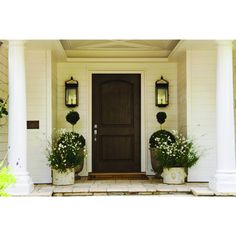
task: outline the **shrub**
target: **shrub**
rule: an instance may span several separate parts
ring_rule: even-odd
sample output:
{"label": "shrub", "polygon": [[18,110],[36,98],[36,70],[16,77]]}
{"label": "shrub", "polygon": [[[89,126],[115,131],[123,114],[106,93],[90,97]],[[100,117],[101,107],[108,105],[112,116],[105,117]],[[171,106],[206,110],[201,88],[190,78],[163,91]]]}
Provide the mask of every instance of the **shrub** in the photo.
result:
{"label": "shrub", "polygon": [[159,139],[160,144],[157,149],[156,147],[155,154],[159,161],[161,166],[164,168],[178,167],[182,167],[189,168],[196,164],[199,158],[199,155],[194,144],[192,140],[186,138],[182,135],[177,133],[175,133],[175,142],[172,142],[162,141]]}
{"label": "shrub", "polygon": [[167,114],[164,112],[159,112],[156,114],[156,118],[159,124],[162,125],[164,122],[165,124],[166,117],[167,119]]}
{"label": "shrub", "polygon": [[164,130],[159,130],[155,132],[151,135],[151,136],[149,140],[149,144],[150,148],[158,148],[161,143],[166,142],[169,144],[173,142],[175,142],[175,137],[171,132]]}
{"label": "shrub", "polygon": [[66,116],[66,118],[67,122],[68,122],[73,126],[79,121],[80,117],[78,112],[77,111],[73,111],[73,109],[71,112],[70,110]]}
{"label": "shrub", "polygon": [[48,157],[49,164],[52,168],[57,170],[61,172],[65,172],[66,170],[67,169],[74,168],[82,163],[83,160],[85,156],[85,140],[83,136],[75,132],[67,132],[63,130],[59,130],[61,131],[56,132],[48,149],[48,153],[47,157]]}

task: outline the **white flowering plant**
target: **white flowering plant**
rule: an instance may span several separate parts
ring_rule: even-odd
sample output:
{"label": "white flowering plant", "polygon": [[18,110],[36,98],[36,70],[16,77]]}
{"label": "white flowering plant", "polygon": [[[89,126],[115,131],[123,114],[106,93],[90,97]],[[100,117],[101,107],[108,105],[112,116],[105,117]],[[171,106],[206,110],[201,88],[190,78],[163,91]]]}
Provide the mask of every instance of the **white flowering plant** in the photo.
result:
{"label": "white flowering plant", "polygon": [[151,135],[151,136],[149,140],[149,147],[152,148],[157,148],[161,143],[166,142],[169,144],[175,141],[175,136],[170,132],[166,130],[159,130],[155,132]]}
{"label": "white flowering plant", "polygon": [[163,168],[182,167],[189,168],[196,164],[199,158],[199,155],[197,150],[192,140],[185,138],[182,134],[178,134],[178,132],[174,131],[173,134],[175,136],[175,140],[173,143],[169,136],[169,140],[163,141],[159,140],[158,139],[159,143],[158,147],[156,147],[155,152],[156,157]]}
{"label": "white flowering plant", "polygon": [[49,166],[61,172],[65,172],[68,169],[74,168],[82,163],[86,155],[85,142],[85,140],[83,136],[75,132],[70,132],[63,130],[58,130],[54,135],[48,149],[47,150],[47,155],[49,163]]}

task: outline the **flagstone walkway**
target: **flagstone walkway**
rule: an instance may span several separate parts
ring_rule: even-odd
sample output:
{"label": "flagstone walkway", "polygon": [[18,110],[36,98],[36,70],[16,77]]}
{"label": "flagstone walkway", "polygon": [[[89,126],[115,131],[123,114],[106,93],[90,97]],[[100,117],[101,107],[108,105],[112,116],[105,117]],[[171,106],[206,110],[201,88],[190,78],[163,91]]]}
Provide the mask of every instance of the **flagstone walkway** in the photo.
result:
{"label": "flagstone walkway", "polygon": [[63,186],[55,186],[51,184],[39,184],[35,185],[34,191],[28,196],[34,196],[38,197],[45,196],[47,197],[52,196],[92,196],[129,195],[162,195],[199,196],[236,196],[236,194],[215,193],[208,189],[208,183],[186,183],[182,185],[169,185],[161,183],[160,180],[155,179],[143,180],[91,180],[83,179],[76,181],[75,185]]}

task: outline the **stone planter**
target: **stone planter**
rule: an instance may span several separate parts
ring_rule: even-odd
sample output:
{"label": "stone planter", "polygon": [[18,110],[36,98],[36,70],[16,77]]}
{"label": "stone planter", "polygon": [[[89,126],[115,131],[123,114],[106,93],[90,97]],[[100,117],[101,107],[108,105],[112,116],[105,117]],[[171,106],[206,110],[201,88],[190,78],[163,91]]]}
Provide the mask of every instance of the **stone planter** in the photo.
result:
{"label": "stone planter", "polygon": [[67,169],[67,171],[65,172],[61,172],[57,170],[53,169],[52,172],[53,170],[53,184],[56,185],[70,185],[74,184],[75,178],[75,174],[74,169]]}
{"label": "stone planter", "polygon": [[77,180],[81,179],[81,176],[78,174],[83,170],[84,164],[84,159],[81,164],[75,167],[75,180]]}
{"label": "stone planter", "polygon": [[177,167],[173,168],[164,168],[162,173],[161,175],[163,178],[163,183],[170,184],[183,184],[185,183],[185,179],[187,175],[186,176],[185,168],[180,167]]}
{"label": "stone planter", "polygon": [[80,165],[76,166],[75,169],[75,174],[79,174],[83,169],[84,165],[84,160],[83,160]]}
{"label": "stone planter", "polygon": [[151,163],[153,171],[157,174],[155,175],[157,178],[161,178],[161,175],[162,169],[160,169],[160,165],[158,159],[155,158],[155,153],[154,155],[155,151],[154,153],[155,148],[149,148],[150,151]]}

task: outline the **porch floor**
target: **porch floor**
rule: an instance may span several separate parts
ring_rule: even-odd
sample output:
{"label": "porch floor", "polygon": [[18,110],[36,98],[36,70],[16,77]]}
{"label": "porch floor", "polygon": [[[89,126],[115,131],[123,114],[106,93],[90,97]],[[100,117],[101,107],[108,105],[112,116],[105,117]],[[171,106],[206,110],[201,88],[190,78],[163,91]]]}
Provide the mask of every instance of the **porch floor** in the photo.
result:
{"label": "porch floor", "polygon": [[87,178],[82,178],[81,180],[77,180],[74,185],[62,186],[57,186],[50,184],[36,184],[32,193],[27,196],[32,196],[39,197],[44,196],[48,197],[53,196],[91,196],[130,195],[160,195],[201,196],[236,196],[236,194],[228,193],[215,193],[208,189],[208,183],[186,183],[182,185],[171,185],[163,184],[162,180],[149,178],[148,180],[87,180]]}

